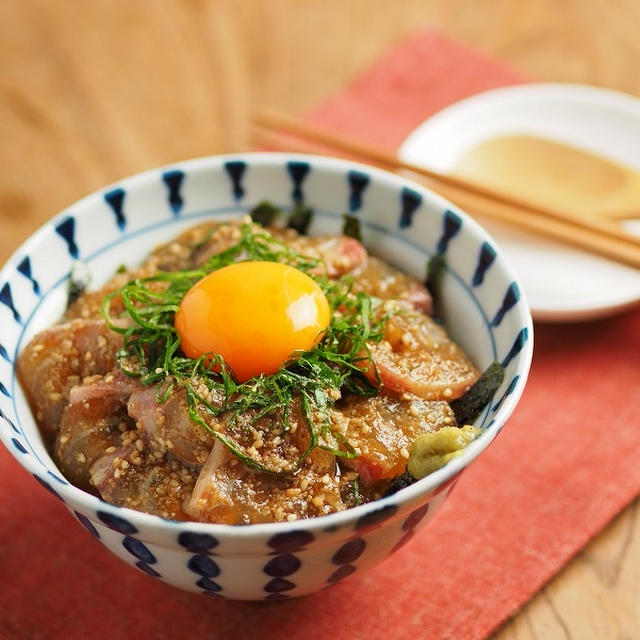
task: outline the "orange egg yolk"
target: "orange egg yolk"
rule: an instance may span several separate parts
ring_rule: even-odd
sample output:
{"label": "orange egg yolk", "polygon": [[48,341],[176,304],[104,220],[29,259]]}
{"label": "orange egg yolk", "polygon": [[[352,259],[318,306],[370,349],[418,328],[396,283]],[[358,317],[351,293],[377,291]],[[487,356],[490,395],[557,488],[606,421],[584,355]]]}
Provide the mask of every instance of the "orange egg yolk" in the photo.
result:
{"label": "orange egg yolk", "polygon": [[210,352],[221,355],[241,383],[261,373],[268,375],[275,373],[294,351],[310,350],[326,330],[330,320],[330,306],[320,287],[307,275],[291,266],[274,262],[248,261],[233,264],[213,272],[196,283],[183,298],[175,317],[175,327],[180,337],[183,352],[189,357],[196,358]]}

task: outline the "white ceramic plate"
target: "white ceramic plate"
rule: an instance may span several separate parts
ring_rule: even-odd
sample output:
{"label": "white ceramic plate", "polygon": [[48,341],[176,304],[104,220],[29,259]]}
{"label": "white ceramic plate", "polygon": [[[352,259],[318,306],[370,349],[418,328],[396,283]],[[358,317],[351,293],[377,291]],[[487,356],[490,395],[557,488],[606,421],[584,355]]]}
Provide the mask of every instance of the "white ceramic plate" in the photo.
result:
{"label": "white ceramic plate", "polygon": [[[640,170],[640,100],[614,91],[579,85],[559,84],[527,84],[485,92],[459,102],[441,111],[426,121],[411,134],[400,147],[399,154],[402,159],[443,172],[451,171],[464,152],[482,141],[503,134],[527,134],[550,138],[590,151]],[[520,276],[535,320],[563,322],[593,319],[617,313],[640,302],[640,272],[560,243],[527,234],[483,219],[483,225],[489,229]],[[624,223],[630,231],[640,234],[640,220]]]}

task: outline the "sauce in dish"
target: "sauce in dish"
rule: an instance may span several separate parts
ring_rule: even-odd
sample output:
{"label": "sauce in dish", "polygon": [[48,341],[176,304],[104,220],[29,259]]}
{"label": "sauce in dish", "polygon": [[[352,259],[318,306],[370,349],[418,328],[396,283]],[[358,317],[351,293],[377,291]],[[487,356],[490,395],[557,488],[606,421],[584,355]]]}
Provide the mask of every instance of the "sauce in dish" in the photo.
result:
{"label": "sauce in dish", "polygon": [[424,284],[368,254],[350,220],[348,235],[309,237],[291,228],[264,227],[249,219],[199,225],[155,250],[136,270],[119,272],[100,290],[74,295],[61,322],[38,334],[21,353],[17,370],[34,415],[55,462],[71,482],[105,501],[173,519],[232,524],[289,521],[337,512],[384,496],[435,470],[462,451],[479,433],[470,424],[501,382],[502,371],[494,367],[483,376],[431,315],[432,297]]}
{"label": "sauce in dish", "polygon": [[617,214],[632,211],[640,212],[640,173],[594,153],[556,141],[527,135],[501,135],[481,142],[467,150],[458,160],[452,173],[511,195],[537,202],[541,205],[586,215],[597,215],[601,213]]}

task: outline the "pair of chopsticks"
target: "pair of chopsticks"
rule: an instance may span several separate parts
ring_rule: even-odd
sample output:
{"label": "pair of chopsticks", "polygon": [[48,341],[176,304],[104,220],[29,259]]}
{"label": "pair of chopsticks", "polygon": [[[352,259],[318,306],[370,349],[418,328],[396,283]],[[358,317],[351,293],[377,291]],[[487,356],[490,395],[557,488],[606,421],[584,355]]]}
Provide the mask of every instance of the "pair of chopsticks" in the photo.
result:
{"label": "pair of chopsticks", "polygon": [[562,211],[535,204],[451,175],[439,173],[418,165],[400,160],[397,156],[381,148],[313,127],[287,115],[263,107],[254,112],[252,120],[252,144],[280,150],[311,152],[342,156],[405,175],[407,172],[464,210],[566,243],[630,266],[640,269],[640,238],[625,232],[618,224],[609,220],[583,217],[573,212]]}

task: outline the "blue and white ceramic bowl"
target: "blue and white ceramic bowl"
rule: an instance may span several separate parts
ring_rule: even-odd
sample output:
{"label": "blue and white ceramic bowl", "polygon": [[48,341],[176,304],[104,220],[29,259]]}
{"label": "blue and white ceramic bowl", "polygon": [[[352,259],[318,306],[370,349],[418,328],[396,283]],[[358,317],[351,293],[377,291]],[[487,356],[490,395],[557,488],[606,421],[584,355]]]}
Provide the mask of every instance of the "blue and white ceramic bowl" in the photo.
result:
{"label": "blue and white ceramic bowl", "polygon": [[[458,476],[496,437],[515,407],[525,385],[532,354],[532,327],[529,311],[516,278],[491,238],[473,220],[438,196],[413,182],[379,170],[342,160],[300,155],[258,153],[197,159],[130,177],[74,204],[39,230],[14,254],[0,274],[0,435],[5,445],[33,478],[66,506],[82,526],[122,560],[153,577],[188,590],[223,598],[266,600],[287,598],[312,593],[379,562],[408,540],[432,518]],[[427,260],[442,253],[448,265],[443,284],[443,308],[448,329],[481,370],[496,359],[506,367],[505,381],[477,422],[483,433],[462,455],[428,477],[385,499],[336,514],[304,521],[238,527],[172,521],[108,504],[66,482],[47,452],[16,378],[14,365],[18,353],[35,333],[56,321],[63,313],[70,270],[77,259],[86,263],[96,288],[122,264],[133,267],[156,245],[177,235],[181,230],[206,219],[220,220],[242,215],[265,198],[285,210],[302,199],[316,211],[310,233],[340,232],[344,211],[360,218],[364,242],[369,250],[418,277],[424,277]]]}

